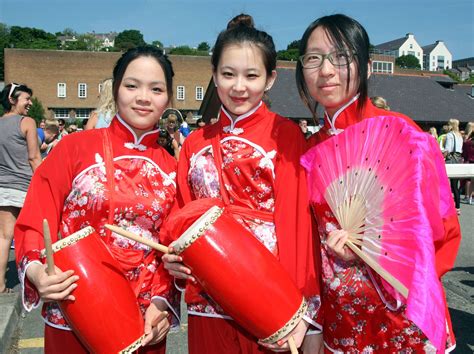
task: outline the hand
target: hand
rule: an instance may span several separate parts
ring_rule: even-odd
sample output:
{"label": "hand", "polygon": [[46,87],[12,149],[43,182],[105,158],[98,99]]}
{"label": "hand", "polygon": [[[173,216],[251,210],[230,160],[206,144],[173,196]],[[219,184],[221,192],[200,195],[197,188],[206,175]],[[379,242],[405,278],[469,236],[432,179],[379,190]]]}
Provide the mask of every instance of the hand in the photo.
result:
{"label": "hand", "polygon": [[191,270],[182,263],[183,259],[179,256],[171,253],[175,252],[173,250],[172,245],[169,249],[169,253],[162,256],[162,260],[164,263],[164,268],[168,270],[169,274],[179,279],[184,279],[192,281],[194,283],[196,283],[196,279],[191,275]]}
{"label": "hand", "polygon": [[306,321],[300,320],[296,327],[286,336],[277,342],[278,343],[270,344],[263,343],[259,341],[259,344],[271,350],[276,352],[280,352],[289,351],[290,349],[288,341],[292,336],[295,342],[296,347],[300,347],[303,341],[309,325]]}
{"label": "hand", "polygon": [[327,239],[326,244],[331,251],[340,258],[346,261],[348,261],[356,259],[356,255],[345,245],[348,239],[349,235],[348,231],[342,230],[336,230],[331,232],[330,232]]}
{"label": "hand", "polygon": [[302,349],[303,354],[323,354],[324,352],[323,336],[322,333],[320,334],[316,334],[306,335],[303,342]]}
{"label": "hand", "polygon": [[63,272],[57,267],[55,267],[56,275],[47,275],[47,265],[44,265],[36,263],[32,263],[27,269],[26,276],[35,286],[41,298],[45,302],[68,300],[75,301],[75,297],[71,293],[77,286],[76,281],[80,278],[76,275],[73,275],[74,271],[70,270]]}
{"label": "hand", "polygon": [[145,336],[142,341],[142,346],[151,345],[158,343],[164,339],[170,328],[170,322],[168,319],[168,312],[164,310],[168,307],[165,302],[159,299],[156,299],[151,302],[145,314],[145,326],[144,330]]}

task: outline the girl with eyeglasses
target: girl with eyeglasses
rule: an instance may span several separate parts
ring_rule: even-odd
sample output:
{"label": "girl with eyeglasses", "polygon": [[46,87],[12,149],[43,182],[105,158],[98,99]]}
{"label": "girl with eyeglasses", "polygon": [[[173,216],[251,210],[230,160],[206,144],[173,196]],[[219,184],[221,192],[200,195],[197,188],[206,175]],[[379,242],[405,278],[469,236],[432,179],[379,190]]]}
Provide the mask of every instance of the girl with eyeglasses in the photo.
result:
{"label": "girl with eyeglasses", "polygon": [[12,242],[15,222],[22,207],[32,175],[41,162],[36,124],[34,119],[27,116],[31,103],[32,90],[25,85],[12,83],[6,86],[1,93],[1,103],[5,112],[0,119],[0,246],[0,294],[13,291],[6,287],[6,280],[5,276],[9,254],[9,249]]}
{"label": "girl with eyeglasses", "polygon": [[[177,314],[172,306],[175,301],[175,292],[168,274],[163,268],[157,252],[144,245],[124,238],[105,229],[104,224],[115,224],[145,238],[159,242],[160,227],[174,204],[176,189],[176,161],[158,143],[159,131],[156,127],[162,115],[172,98],[172,78],[174,74],[171,63],[159,48],[148,46],[131,49],[123,54],[117,62],[113,71],[113,92],[118,111],[108,128],[94,129],[67,135],[58,144],[36,172],[34,176],[15,230],[16,256],[23,293],[23,305],[28,312],[39,305],[41,299],[44,303],[42,313],[45,324],[45,353],[88,353],[75,334],[58,306],[58,300],[74,300],[74,289],[82,284],[72,270],[56,268],[56,275],[48,275],[40,251],[44,246],[42,230],[42,219],[49,220],[52,242],[57,241],[59,232],[64,238],[88,226],[92,226],[123,269],[124,274],[135,294],[144,318],[145,337],[138,352],[164,354],[166,349],[165,338],[170,327],[171,313]],[[118,308],[111,308],[109,314],[113,317]]]}
{"label": "girl with eyeglasses", "polygon": [[247,15],[238,15],[218,37],[212,54],[213,77],[217,92],[222,105],[217,123],[198,129],[187,137],[183,145],[178,166],[178,200],[182,206],[193,201],[217,197],[253,235],[277,258],[293,279],[309,304],[308,309],[289,335],[273,345],[259,345],[256,338],[238,326],[195,282],[191,270],[183,265],[181,257],[172,254],[164,255],[165,266],[174,277],[188,280],[186,287],[186,300],[188,307],[188,341],[190,354],[238,354],[269,353],[273,350],[289,351],[288,338],[292,335],[299,347],[305,339],[304,353],[315,353],[320,342],[319,327],[315,319],[320,306],[318,274],[316,269],[311,228],[304,171],[298,162],[301,155],[306,150],[306,141],[299,127],[293,122],[270,111],[262,100],[265,92],[271,88],[276,78],[276,52],[272,37],[266,33],[254,28],[252,18]]}
{"label": "girl with eyeglasses", "polygon": [[[323,306],[320,319],[323,324],[323,335],[326,352],[349,353],[436,352],[435,348],[417,326],[406,318],[404,306],[400,307],[381,285],[380,278],[367,270],[366,266],[345,245],[348,236],[347,232],[339,232],[337,222],[326,201],[316,203],[312,201],[312,207],[318,226],[316,237],[321,239]],[[338,14],[319,18],[309,25],[302,37],[300,44],[301,56],[296,69],[297,85],[302,99],[316,118],[316,107],[321,104],[324,108],[324,127],[310,139],[311,144],[315,145],[340,133],[345,129],[367,118],[390,115],[402,118],[411,126],[420,130],[411,119],[397,112],[383,110],[374,106],[368,96],[368,80],[370,75],[369,38],[364,28],[355,20],[344,15]],[[460,239],[460,229],[455,212],[439,222],[444,222],[445,232],[443,240],[435,242],[437,273],[440,277],[453,266]],[[454,349],[454,335],[449,327],[446,345],[447,351]],[[449,322],[432,325],[451,327]]]}

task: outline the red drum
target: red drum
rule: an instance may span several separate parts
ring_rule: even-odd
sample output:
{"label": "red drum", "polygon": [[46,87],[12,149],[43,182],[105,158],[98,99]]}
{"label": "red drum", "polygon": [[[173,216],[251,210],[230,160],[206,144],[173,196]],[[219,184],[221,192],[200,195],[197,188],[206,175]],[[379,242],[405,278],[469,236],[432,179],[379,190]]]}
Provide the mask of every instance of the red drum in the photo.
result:
{"label": "red drum", "polygon": [[298,288],[273,254],[233,217],[217,206],[213,206],[186,230],[172,245],[176,252],[182,256],[184,264],[189,267],[203,289],[222,307],[224,311],[249,332],[264,342],[273,343],[284,337],[295,327],[306,311],[307,304]]}
{"label": "red drum", "polygon": [[73,291],[76,301],[60,301],[59,305],[69,324],[83,344],[93,353],[130,353],[139,348],[144,331],[144,321],[136,297],[122,271],[120,266],[92,227],[87,227],[53,244],[54,260],[56,265],[63,270],[72,269],[79,278],[77,282],[77,288]]}

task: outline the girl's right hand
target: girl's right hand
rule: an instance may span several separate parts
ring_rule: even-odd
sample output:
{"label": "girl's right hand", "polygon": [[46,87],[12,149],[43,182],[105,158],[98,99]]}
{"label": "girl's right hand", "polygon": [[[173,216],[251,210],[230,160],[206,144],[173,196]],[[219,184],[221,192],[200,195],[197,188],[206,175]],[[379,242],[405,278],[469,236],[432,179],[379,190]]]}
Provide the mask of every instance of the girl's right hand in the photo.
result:
{"label": "girl's right hand", "polygon": [[171,245],[169,248],[169,253],[163,255],[162,260],[164,263],[164,268],[167,269],[170,275],[176,278],[189,280],[195,283],[196,282],[195,278],[191,274],[191,270],[182,263],[183,259],[180,256],[173,254],[174,251]]}
{"label": "girl's right hand", "polygon": [[74,271],[70,270],[63,272],[57,267],[55,267],[56,275],[47,275],[47,265],[32,263],[27,269],[26,274],[27,278],[34,284],[41,298],[45,302],[68,300],[75,301],[75,297],[71,293],[77,286],[76,281],[80,278],[76,275],[73,275]]}

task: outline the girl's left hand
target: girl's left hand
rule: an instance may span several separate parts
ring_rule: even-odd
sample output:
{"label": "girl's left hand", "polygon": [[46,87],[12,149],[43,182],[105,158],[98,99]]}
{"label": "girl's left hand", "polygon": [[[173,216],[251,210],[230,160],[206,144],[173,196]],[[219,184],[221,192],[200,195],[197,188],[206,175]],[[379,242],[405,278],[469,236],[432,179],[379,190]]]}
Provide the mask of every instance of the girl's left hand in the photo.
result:
{"label": "girl's left hand", "polygon": [[145,314],[145,326],[144,330],[145,336],[142,341],[142,346],[151,345],[158,343],[164,339],[168,332],[170,328],[170,322],[168,319],[168,312],[164,310],[168,307],[165,302],[159,299],[154,299],[150,304]]}
{"label": "girl's left hand", "polygon": [[297,326],[286,336],[277,342],[278,343],[270,344],[263,343],[259,341],[259,344],[273,351],[278,352],[283,352],[291,350],[288,343],[289,338],[292,336],[298,349],[300,347],[305,337],[309,325],[305,320],[301,319]]}
{"label": "girl's left hand", "polygon": [[336,255],[345,261],[349,261],[353,260],[357,258],[355,254],[345,245],[348,239],[349,235],[347,231],[343,230],[335,230],[330,232],[327,238],[326,244],[329,249]]}

